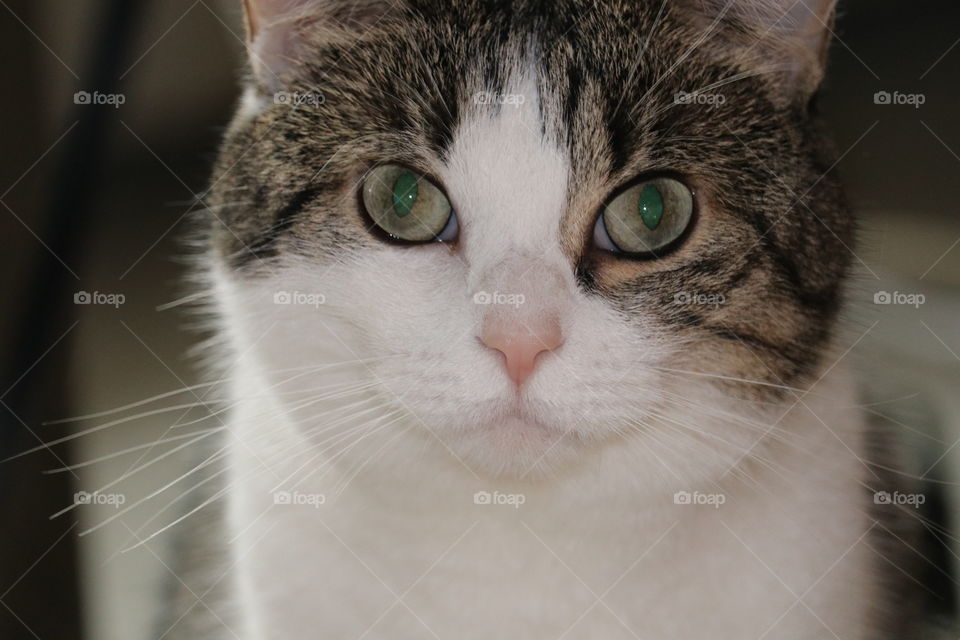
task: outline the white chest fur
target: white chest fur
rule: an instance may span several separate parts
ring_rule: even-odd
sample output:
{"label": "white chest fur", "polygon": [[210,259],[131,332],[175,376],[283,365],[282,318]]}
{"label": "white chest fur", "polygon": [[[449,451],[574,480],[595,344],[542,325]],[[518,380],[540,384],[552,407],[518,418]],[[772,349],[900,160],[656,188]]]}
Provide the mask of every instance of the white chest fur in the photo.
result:
{"label": "white chest fur", "polygon": [[[862,469],[838,439],[855,448],[858,430],[851,425],[849,412],[829,408],[850,403],[841,398],[805,398],[816,419],[805,409],[792,412],[780,425],[802,436],[795,447],[768,450],[769,468],[753,467],[750,482],[732,473],[713,485],[675,487],[690,494],[690,505],[657,485],[648,492],[625,479],[650,471],[632,468],[639,460],[623,443],[598,450],[568,475],[525,482],[498,482],[477,477],[430,436],[395,438],[389,432],[379,436],[388,451],[345,484],[359,461],[346,454],[333,463],[321,456],[311,463],[329,472],[315,473],[278,497],[273,490],[302,464],[300,437],[277,418],[267,426],[258,416],[275,413],[267,400],[251,400],[240,405],[232,427],[230,516],[240,600],[248,625],[244,640],[267,638],[716,638],[860,638],[867,599],[864,537],[867,527],[858,480]],[[819,388],[847,389],[838,371]],[[244,443],[258,438],[257,450]]]}

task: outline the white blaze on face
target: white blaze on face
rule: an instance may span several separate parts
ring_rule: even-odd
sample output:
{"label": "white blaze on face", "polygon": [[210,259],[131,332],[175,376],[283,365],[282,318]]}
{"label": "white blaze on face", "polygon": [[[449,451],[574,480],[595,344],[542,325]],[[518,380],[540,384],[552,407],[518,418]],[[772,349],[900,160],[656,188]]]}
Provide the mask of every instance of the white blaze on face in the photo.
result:
{"label": "white blaze on face", "polygon": [[[475,103],[472,110],[468,109],[455,134],[442,178],[463,217],[461,221],[470,230],[470,242],[464,246],[465,257],[471,262],[490,263],[509,253],[532,253],[546,260],[561,260],[558,237],[560,217],[564,209],[570,164],[568,153],[544,136],[536,85],[533,80],[523,80],[505,94],[489,98],[505,102],[496,107]],[[513,96],[523,99],[518,103],[506,102]]]}
{"label": "white blaze on face", "polygon": [[469,268],[467,282],[480,304],[479,337],[486,346],[504,354],[507,376],[520,385],[532,374],[539,354],[560,348],[575,286],[571,267],[560,249],[559,227],[565,207],[570,162],[568,154],[545,136],[536,84],[529,76],[501,94],[476,93],[462,124],[457,131],[442,178],[460,218],[462,255]]}

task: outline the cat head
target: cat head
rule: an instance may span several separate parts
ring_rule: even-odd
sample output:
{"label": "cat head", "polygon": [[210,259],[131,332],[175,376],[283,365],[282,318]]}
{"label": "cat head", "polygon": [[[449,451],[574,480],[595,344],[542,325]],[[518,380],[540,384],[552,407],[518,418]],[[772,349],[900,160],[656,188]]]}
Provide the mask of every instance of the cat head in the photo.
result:
{"label": "cat head", "polygon": [[251,73],[244,102],[226,138],[211,193],[211,253],[236,350],[248,355],[305,433],[324,433],[371,418],[371,427],[424,439],[476,469],[519,475],[581,463],[603,450],[633,450],[639,468],[659,451],[693,474],[713,473],[734,464],[762,438],[767,416],[822,369],[850,255],[851,226],[810,106],[822,74],[833,4],[826,0],[750,0],[491,2],[477,0],[247,0]]}

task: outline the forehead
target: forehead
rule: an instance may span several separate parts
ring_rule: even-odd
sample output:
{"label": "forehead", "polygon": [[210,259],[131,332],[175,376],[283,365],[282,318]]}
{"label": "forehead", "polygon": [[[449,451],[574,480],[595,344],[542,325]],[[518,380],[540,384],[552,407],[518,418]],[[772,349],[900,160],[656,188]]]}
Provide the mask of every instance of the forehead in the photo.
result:
{"label": "forehead", "polygon": [[543,111],[534,68],[529,67],[517,73],[501,92],[480,91],[462,108],[461,117],[438,173],[457,209],[461,225],[472,241],[464,246],[468,260],[474,255],[492,256],[502,252],[520,250],[533,254],[550,251],[559,244],[559,220],[566,207],[570,163],[565,141],[549,133],[544,124]]}
{"label": "forehead", "polygon": [[[574,210],[591,210],[613,189],[644,171],[697,169],[708,154],[696,152],[719,132],[703,125],[703,114],[676,108],[675,97],[680,91],[692,92],[733,73],[699,49],[691,49],[690,29],[663,0],[620,2],[538,2],[408,1],[403,12],[388,16],[353,40],[331,43],[318,39],[305,75],[328,95],[314,143],[331,133],[331,145],[378,138],[377,142],[352,144],[345,154],[370,154],[361,161],[409,160],[442,177],[446,187],[494,220],[496,212],[523,213],[498,222],[504,230],[557,220],[562,199]],[[671,141],[686,138],[682,146]]]}
{"label": "forehead", "polygon": [[[303,61],[286,89],[323,92],[323,103],[302,108],[271,104],[248,122],[239,121],[220,158],[232,184],[257,185],[252,211],[227,221],[243,243],[271,253],[276,233],[261,239],[263,230],[278,229],[312,247],[327,236],[338,242],[352,195],[348,192],[370,165],[396,161],[433,173],[478,211],[514,215],[499,228],[519,227],[508,237],[525,238],[524,226],[546,222],[549,233],[562,229],[561,243],[567,256],[577,255],[593,214],[611,192],[645,172],[665,171],[710,177],[733,184],[743,176],[736,154],[717,154],[718,146],[730,143],[732,129],[762,156],[761,143],[774,147],[784,128],[770,116],[758,78],[744,77],[725,87],[726,94],[737,98],[709,110],[675,103],[674,97],[737,76],[721,53],[700,42],[674,3],[654,0],[588,2],[579,0],[496,2],[483,0],[407,0],[375,23],[346,37],[333,37],[323,28],[305,34]],[[556,202],[564,197],[568,217],[557,224],[564,211]],[[300,215],[309,204],[311,217]],[[265,182],[264,165],[272,168]]]}
{"label": "forehead", "polygon": [[392,12],[348,38],[329,38],[329,31],[319,30],[304,49],[307,59],[299,79],[330,93],[329,109],[364,118],[354,122],[359,129],[371,125],[415,135],[440,156],[446,152],[465,113],[473,110],[478,91],[498,96],[516,88],[518,76],[532,81],[539,95],[540,127],[577,147],[587,147],[577,154],[594,161],[601,153],[610,156],[608,169],[619,170],[629,163],[640,141],[635,134],[669,112],[678,90],[694,91],[733,72],[710,43],[696,42],[699,33],[687,24],[684,12],[661,0],[588,2],[579,0],[494,2],[487,0],[406,0],[397,12]]}
{"label": "forehead", "polygon": [[[619,183],[645,170],[700,170],[705,159],[715,156],[715,142],[730,139],[730,129],[764,139],[776,135],[766,77],[737,56],[717,38],[705,38],[703,29],[677,1],[643,0],[597,2],[580,0],[493,2],[486,0],[407,0],[405,11],[386,17],[356,38],[332,44],[318,38],[305,74],[331,95],[328,106],[345,126],[341,136],[402,132],[407,146],[415,140],[421,155],[446,159],[455,135],[477,111],[476,96],[481,93],[496,97],[516,91],[519,77],[532,84],[538,97],[539,122],[527,121],[569,151],[571,169],[580,185]],[[678,104],[678,96],[703,90],[722,90],[725,104],[704,106]],[[487,111],[500,111],[502,105],[491,102]]]}

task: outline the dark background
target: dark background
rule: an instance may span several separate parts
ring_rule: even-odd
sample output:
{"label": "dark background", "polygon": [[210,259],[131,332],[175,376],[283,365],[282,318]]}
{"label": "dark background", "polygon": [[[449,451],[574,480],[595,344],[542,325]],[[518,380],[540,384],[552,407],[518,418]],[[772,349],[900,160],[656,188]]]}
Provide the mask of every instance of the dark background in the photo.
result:
{"label": "dark background", "polygon": [[[1,0],[0,7],[2,98],[0,102],[0,237],[4,257],[0,285],[0,459],[102,423],[114,416],[50,426],[50,420],[114,408],[197,382],[198,374],[187,349],[200,338],[183,309],[162,307],[184,296],[184,239],[195,197],[208,185],[210,162],[236,99],[243,52],[240,0]],[[920,438],[910,453],[929,477],[949,484],[930,501],[928,514],[941,524],[932,537],[950,542],[954,474],[960,465],[953,443],[959,438],[960,340],[960,215],[960,6],[951,0],[851,0],[844,2],[821,103],[841,155],[836,167],[863,222],[851,324],[855,334],[874,320],[859,320],[878,290],[924,291],[930,301],[923,310],[889,309],[854,357],[877,380],[871,389],[889,419]],[[163,534],[127,553],[120,553],[171,520],[151,520],[159,505],[149,501],[85,537],[77,534],[119,513],[113,506],[82,506],[51,520],[82,489],[92,491],[173,447],[163,443],[68,472],[41,473],[157,441],[175,420],[191,420],[193,413],[186,411],[136,419],[0,464],[0,638],[129,640],[160,637],[167,629],[155,622],[165,587],[177,578],[169,563],[170,538]],[[131,504],[183,471],[187,457],[177,452],[161,463],[142,470],[114,488]],[[943,612],[952,610],[955,554],[930,543],[927,584]],[[75,91],[121,92],[126,102],[118,108],[74,104]],[[122,307],[73,304],[77,291],[123,294]],[[877,91],[924,95],[923,106],[874,104]],[[185,394],[175,401],[204,403],[202,392]],[[121,412],[124,417],[161,403]]]}

